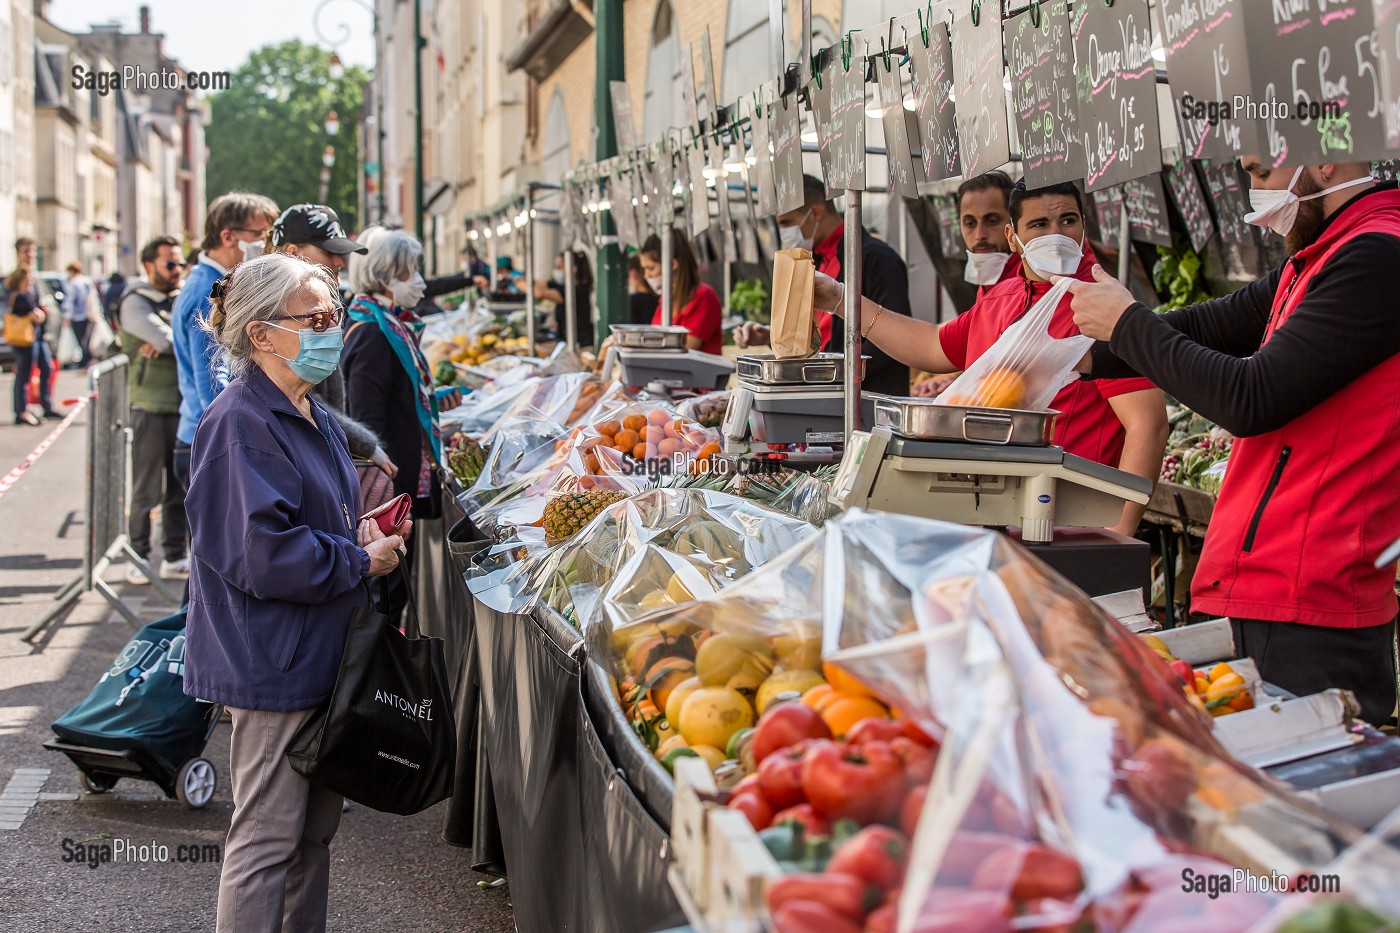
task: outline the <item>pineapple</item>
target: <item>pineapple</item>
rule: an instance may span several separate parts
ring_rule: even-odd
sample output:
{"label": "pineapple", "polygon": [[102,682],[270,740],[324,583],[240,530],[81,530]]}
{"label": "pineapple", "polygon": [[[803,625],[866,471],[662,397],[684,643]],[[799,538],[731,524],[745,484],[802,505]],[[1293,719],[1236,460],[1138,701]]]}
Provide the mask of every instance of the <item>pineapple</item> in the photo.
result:
{"label": "pineapple", "polygon": [[570,538],[584,527],[605,508],[626,498],[627,494],[620,491],[592,490],[583,492],[565,493],[551,498],[545,507],[543,521],[547,544],[552,546]]}

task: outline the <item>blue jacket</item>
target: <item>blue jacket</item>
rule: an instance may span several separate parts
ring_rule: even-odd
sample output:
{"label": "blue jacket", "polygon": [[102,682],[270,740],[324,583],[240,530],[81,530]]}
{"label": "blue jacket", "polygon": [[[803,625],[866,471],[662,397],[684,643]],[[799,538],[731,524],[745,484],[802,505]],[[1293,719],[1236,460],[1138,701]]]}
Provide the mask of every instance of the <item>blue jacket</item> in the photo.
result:
{"label": "blue jacket", "polygon": [[359,500],[358,480],[343,431],[319,404],[312,405],[319,428],[311,424],[260,369],[255,368],[225,389],[205,412],[191,455],[191,485],[185,502],[191,536],[191,566],[184,686],[186,694],[240,708],[285,712],[313,708],[329,697],[337,676],[351,612],[369,602],[362,583],[370,567],[369,555],[353,541],[352,509]]}
{"label": "blue jacket", "polygon": [[211,337],[200,327],[200,321],[207,317],[210,310],[209,295],[213,285],[223,274],[205,258],[201,257],[188,274],[175,302],[172,313],[172,327],[181,401],[177,440],[191,446],[202,415],[219,393],[223,385],[213,373],[218,350]]}

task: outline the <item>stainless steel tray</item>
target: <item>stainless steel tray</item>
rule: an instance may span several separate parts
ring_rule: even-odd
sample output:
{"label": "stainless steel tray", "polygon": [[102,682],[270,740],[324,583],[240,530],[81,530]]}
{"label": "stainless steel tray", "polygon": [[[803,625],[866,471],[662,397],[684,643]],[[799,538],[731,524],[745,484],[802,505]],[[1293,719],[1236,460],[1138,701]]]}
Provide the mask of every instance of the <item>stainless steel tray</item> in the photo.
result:
{"label": "stainless steel tray", "polygon": [[[844,355],[837,353],[819,353],[811,357],[794,359],[779,359],[771,354],[744,355],[737,357],[736,368],[738,377],[746,381],[770,385],[842,383],[844,375]],[[871,357],[861,356],[860,377],[864,379],[866,363]]]}
{"label": "stainless steel tray", "polygon": [[615,344],[620,347],[648,349],[685,349],[686,338],[690,332],[684,327],[677,326],[620,324],[612,326],[611,331],[615,338]]}
{"label": "stainless steel tray", "polygon": [[875,395],[874,422],[876,427],[888,426],[898,435],[911,439],[956,441],[1005,446],[1049,446],[1052,442],[1054,422],[1059,413],[1052,411],[1030,411],[965,407],[937,404],[934,400]]}

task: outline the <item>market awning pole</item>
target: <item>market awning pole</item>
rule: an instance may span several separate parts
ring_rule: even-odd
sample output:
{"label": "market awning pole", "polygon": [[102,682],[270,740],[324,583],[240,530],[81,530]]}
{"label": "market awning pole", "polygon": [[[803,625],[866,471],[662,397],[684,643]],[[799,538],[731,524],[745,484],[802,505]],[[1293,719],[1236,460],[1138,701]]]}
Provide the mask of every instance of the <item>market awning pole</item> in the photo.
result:
{"label": "market awning pole", "polygon": [[534,225],[530,217],[534,203],[534,188],[527,185],[525,196],[524,213],[525,217],[524,230],[525,234],[526,322],[526,329],[528,352],[531,357],[536,357],[536,319]]}
{"label": "market awning pole", "polygon": [[[609,82],[625,80],[623,0],[596,0],[593,4],[595,48],[595,115],[594,158],[598,163],[617,155],[617,143]],[[595,290],[599,339],[608,334],[612,325],[627,320],[626,275],[626,258],[615,242],[616,228],[609,213],[599,216],[599,232],[604,239],[597,247],[595,267]]]}
{"label": "market awning pole", "polygon": [[1128,286],[1131,264],[1130,220],[1126,196],[1121,209],[1119,239],[1119,260],[1118,279],[1124,286]]}
{"label": "market awning pole", "polygon": [[578,309],[576,305],[577,297],[575,283],[575,264],[573,244],[568,243],[564,253],[564,294],[565,300],[564,317],[565,337],[567,349],[572,352],[578,350],[577,335],[577,317]]}
{"label": "market awning pole", "polygon": [[842,266],[845,291],[844,298],[844,413],[845,441],[849,445],[853,433],[861,429],[860,382],[861,343],[860,328],[860,314],[862,287],[861,272],[863,261],[862,226],[862,192],[849,190],[844,193],[846,200],[844,223],[844,254]]}
{"label": "market awning pole", "polygon": [[673,239],[672,228],[669,224],[660,229],[662,280],[661,300],[662,326],[668,326],[672,325],[673,315],[672,303],[673,297],[671,268],[673,260]]}

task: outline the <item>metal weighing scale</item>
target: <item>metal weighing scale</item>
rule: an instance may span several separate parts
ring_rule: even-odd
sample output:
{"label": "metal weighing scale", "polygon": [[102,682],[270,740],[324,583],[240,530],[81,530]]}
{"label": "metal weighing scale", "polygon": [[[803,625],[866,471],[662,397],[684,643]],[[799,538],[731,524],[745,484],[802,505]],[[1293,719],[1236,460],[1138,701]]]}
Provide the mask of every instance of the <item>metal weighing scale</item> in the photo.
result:
{"label": "metal weighing scale", "polygon": [[[844,357],[838,353],[820,353],[808,358],[780,359],[771,354],[739,356],[736,363],[738,384],[730,402],[722,428],[726,455],[735,456],[750,453],[758,458],[780,452],[785,459],[829,464],[838,461],[844,438]],[[861,407],[865,419],[873,418],[873,400],[866,400]],[[805,451],[790,451],[792,446],[805,446]],[[861,377],[867,358],[861,358]]]}
{"label": "metal weighing scale", "polygon": [[1146,586],[1149,580],[1150,556],[1147,544],[1104,530],[1118,522],[1125,502],[1148,503],[1152,481],[1068,454],[1050,443],[1056,413],[970,408],[936,404],[932,401],[874,395],[874,430],[853,433],[832,490],[831,501],[840,507],[890,511],[974,526],[1018,529],[1023,544],[1093,597]]}
{"label": "metal weighing scale", "polygon": [[609,372],[614,358],[621,369],[623,385],[639,387],[657,387],[664,390],[676,388],[710,390],[723,388],[736,367],[734,363],[724,357],[686,349],[685,344],[689,331],[682,326],[654,325],[619,325],[610,328],[614,337],[613,357],[605,362],[604,372]]}

